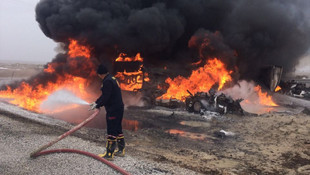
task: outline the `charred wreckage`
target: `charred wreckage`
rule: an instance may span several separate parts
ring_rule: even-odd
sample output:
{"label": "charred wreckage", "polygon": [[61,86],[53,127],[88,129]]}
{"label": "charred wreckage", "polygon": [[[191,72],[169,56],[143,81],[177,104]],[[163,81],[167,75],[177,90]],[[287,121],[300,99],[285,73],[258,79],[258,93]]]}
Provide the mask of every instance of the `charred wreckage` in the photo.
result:
{"label": "charred wreckage", "polygon": [[[223,93],[219,93],[213,88],[206,92],[198,92],[193,94],[187,89],[188,95],[184,101],[172,98],[168,99],[159,99],[158,97],[162,95],[165,90],[156,88],[158,87],[153,84],[159,84],[159,82],[155,82],[149,83],[149,78],[147,77],[155,74],[153,73],[148,73],[143,65],[143,60],[141,61],[137,60],[133,61],[126,60],[125,55],[119,55],[124,59],[120,59],[114,62],[114,73],[119,80],[121,85],[122,89],[126,91],[130,91],[133,93],[143,93],[142,99],[145,105],[149,107],[154,106],[161,106],[169,108],[182,108],[186,109],[189,113],[203,113],[204,111],[208,111],[217,112],[221,114],[234,114],[243,115],[243,110],[240,103],[243,99],[234,100],[229,96],[228,96]],[[162,76],[160,75],[154,75],[157,76]]]}
{"label": "charred wreckage", "polygon": [[236,114],[241,115],[245,114],[240,104],[240,102],[244,99],[240,99],[234,100],[229,96],[228,96],[223,93],[216,93],[215,89],[210,89],[209,92],[198,92],[193,95],[190,91],[188,91],[189,95],[185,98],[185,102],[175,99],[164,100],[162,99],[157,99],[155,105],[160,106],[168,107],[169,108],[173,108],[184,107],[188,112],[193,113],[198,113],[202,114],[206,111],[217,112],[221,114]]}
{"label": "charred wreckage", "polygon": [[[145,69],[143,66],[143,62],[137,61],[130,62],[126,61],[117,61],[114,65],[114,73],[118,75],[122,74],[122,76],[118,76],[123,87],[136,87],[124,89],[133,93],[142,93],[142,99],[145,105],[149,107],[154,106],[161,106],[174,109],[177,108],[182,108],[191,113],[203,114],[206,111],[216,112],[222,114],[232,114],[243,115],[244,111],[240,104],[244,99],[235,99],[221,92],[217,92],[213,87],[207,92],[197,92],[194,94],[187,89],[188,94],[183,101],[174,98],[164,99],[158,98],[166,91],[163,89],[158,89],[157,87],[160,83],[157,78],[152,77],[152,83],[149,82],[149,76],[153,76],[156,74],[160,74],[157,72],[165,72],[165,70],[156,71],[155,73],[150,69]],[[294,81],[285,82],[281,80],[283,68],[280,66],[268,66],[264,68],[263,67],[260,79],[260,83],[272,92],[276,92],[302,98],[310,98],[310,90],[305,83]],[[281,86],[281,91],[276,89]],[[131,86],[134,84],[139,86]],[[160,75],[155,75],[156,76],[162,76]]]}
{"label": "charred wreckage", "polygon": [[196,113],[200,113],[204,111],[210,111],[217,112],[221,114],[227,114],[227,113],[243,115],[243,110],[241,107],[240,102],[244,99],[240,99],[234,100],[229,96],[228,96],[223,93],[217,94],[215,90],[214,89],[210,89],[208,93],[204,92],[198,92],[193,95],[190,91],[188,91],[190,95],[186,98],[185,102],[187,111]]}

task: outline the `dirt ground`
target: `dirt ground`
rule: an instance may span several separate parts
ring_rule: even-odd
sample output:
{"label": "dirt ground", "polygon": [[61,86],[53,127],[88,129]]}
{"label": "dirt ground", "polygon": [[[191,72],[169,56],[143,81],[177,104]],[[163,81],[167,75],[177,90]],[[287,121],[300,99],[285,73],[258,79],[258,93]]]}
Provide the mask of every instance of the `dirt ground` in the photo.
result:
{"label": "dirt ground", "polygon": [[10,64],[6,63],[0,62],[0,87],[7,84],[12,83],[12,82],[21,80],[26,79],[37,74],[41,71],[43,70],[43,65],[37,64],[29,64],[11,63]]}
{"label": "dirt ground", "polygon": [[[308,110],[295,115],[283,112],[279,113],[271,113],[260,115],[250,115],[240,116],[234,115],[216,116],[212,118],[207,116],[207,118],[199,115],[190,114],[184,111],[174,111],[162,108],[151,109],[135,108],[129,108],[125,112],[123,125],[125,129],[125,133],[127,144],[127,152],[130,156],[137,157],[146,158],[153,161],[163,163],[169,163],[204,174],[242,174],[246,175],[257,174],[310,174],[310,113]],[[105,129],[99,129],[96,135],[88,138],[87,135],[81,136],[94,142],[102,143],[101,133],[105,133]],[[222,130],[229,131],[236,135],[226,136],[220,132]],[[13,74],[3,70],[2,71],[8,73],[0,77],[9,77]]]}
{"label": "dirt ground", "polygon": [[[136,110],[127,110],[125,116],[135,118],[144,122],[140,125],[144,127],[131,134],[129,145],[138,155],[162,162],[172,162],[180,166],[206,174],[310,174],[310,116],[304,113],[296,115],[280,114],[266,114],[258,116],[239,116],[231,115],[223,117],[214,118],[210,120],[203,119],[199,116],[186,116],[170,112],[163,114],[160,110],[143,112]],[[235,133],[235,136],[223,136],[218,131],[223,130]],[[171,134],[177,130],[180,134]],[[172,129],[173,132],[166,132]],[[172,120],[176,124],[171,124]]]}

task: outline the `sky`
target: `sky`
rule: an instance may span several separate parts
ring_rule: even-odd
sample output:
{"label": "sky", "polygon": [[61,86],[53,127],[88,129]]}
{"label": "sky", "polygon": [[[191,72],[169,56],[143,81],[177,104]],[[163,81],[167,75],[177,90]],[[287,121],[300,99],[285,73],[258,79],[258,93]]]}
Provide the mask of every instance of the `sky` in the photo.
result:
{"label": "sky", "polygon": [[46,63],[50,61],[55,57],[56,53],[55,48],[57,47],[57,43],[52,40],[44,35],[35,19],[35,7],[39,0],[0,0],[0,61],[26,62],[35,63]]}

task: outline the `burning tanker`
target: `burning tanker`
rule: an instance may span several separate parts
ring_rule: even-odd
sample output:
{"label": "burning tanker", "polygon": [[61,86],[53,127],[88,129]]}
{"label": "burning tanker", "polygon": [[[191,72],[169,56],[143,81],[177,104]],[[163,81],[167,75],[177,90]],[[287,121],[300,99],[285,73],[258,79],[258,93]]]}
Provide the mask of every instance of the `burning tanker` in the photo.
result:
{"label": "burning tanker", "polygon": [[[156,98],[167,99],[175,98],[184,101],[188,95],[187,90],[196,93],[202,91],[208,91],[212,88],[224,91],[228,88],[232,88],[240,80],[250,80],[257,81],[261,68],[267,65],[280,64],[283,68],[284,74],[291,71],[298,62],[299,58],[307,51],[310,45],[310,28],[307,9],[310,5],[309,1],[251,1],[241,0],[233,1],[173,0],[169,1],[159,0],[152,0],[148,1],[104,0],[85,1],[81,0],[72,1],[62,0],[41,0],[36,7],[36,18],[43,33],[48,37],[62,44],[66,53],[60,53],[48,64],[42,73],[25,81],[2,87],[0,93],[0,98],[9,98],[10,102],[30,110],[40,112],[40,105],[54,92],[60,89],[66,89],[90,103],[99,92],[93,89],[99,86],[95,71],[100,62],[106,64],[120,81],[122,90],[133,91],[143,89],[144,84],[150,84],[164,92]],[[260,86],[251,89],[260,97],[259,104],[271,106],[276,105],[267,93],[263,93]],[[164,70],[155,69],[159,67],[164,67]],[[162,77],[157,75],[162,72]]]}

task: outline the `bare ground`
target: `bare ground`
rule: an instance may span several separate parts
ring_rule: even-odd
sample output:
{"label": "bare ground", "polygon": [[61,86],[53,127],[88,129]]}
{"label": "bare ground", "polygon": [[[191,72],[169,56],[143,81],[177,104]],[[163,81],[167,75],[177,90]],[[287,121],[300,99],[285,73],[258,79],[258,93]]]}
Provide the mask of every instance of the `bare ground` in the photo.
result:
{"label": "bare ground", "polygon": [[[232,115],[215,117],[210,120],[186,112],[170,111],[162,109],[126,109],[124,118],[138,121],[138,131],[124,130],[127,143],[127,157],[124,161],[149,161],[147,165],[152,167],[143,171],[137,170],[136,164],[120,163],[133,172],[141,174],[148,172],[152,174],[194,174],[198,173],[207,174],[303,174],[310,174],[310,116],[304,113],[296,115],[280,114],[268,114],[257,116],[240,116]],[[24,144],[33,146],[25,147],[17,144],[19,149],[14,156],[22,155],[22,164],[17,164],[20,170],[24,166],[29,167],[21,172],[30,174],[38,168],[30,160],[23,158],[28,156],[31,151],[66,131],[62,126],[56,125],[47,126],[28,119],[17,119],[24,116],[16,116],[2,111],[1,128],[4,140],[11,139],[15,141],[29,139]],[[105,129],[85,128],[80,132],[73,135],[77,138],[71,137],[55,146],[59,148],[74,147],[78,146],[94,153],[99,153],[103,150]],[[49,157],[48,161],[53,163],[39,166],[50,166],[57,165],[57,160],[61,162],[72,158],[79,163],[65,161],[67,165],[55,170],[48,169],[40,170],[41,173],[55,172],[62,171],[68,167],[74,168],[76,163],[82,167],[84,159],[80,156],[71,157],[66,156],[52,157],[47,156],[39,160],[45,161]],[[1,167],[12,173],[17,173],[8,170],[15,169],[7,166],[11,160],[5,158],[7,153],[2,153]],[[82,170],[86,174],[90,170],[96,173],[103,171],[99,165],[91,166],[87,164],[91,169]],[[235,133],[235,136],[225,136],[218,133],[221,129]],[[9,147],[5,146],[4,152],[14,154],[13,146]],[[4,119],[3,116],[10,116],[13,120]],[[171,131],[179,131],[178,135]],[[17,124],[17,129],[11,129]],[[34,141],[37,137],[41,141]],[[178,168],[177,172],[172,170]]]}
{"label": "bare ground", "polygon": [[[142,116],[130,111],[130,115],[134,115],[152,120],[157,126],[150,128],[141,129],[132,137],[130,143],[133,149],[137,149],[141,156],[162,162],[172,162],[180,166],[206,174],[310,174],[310,116],[304,113],[296,115],[280,114],[267,114],[259,116],[237,116],[233,115],[220,119],[215,118],[210,121],[204,121],[194,117],[185,117],[177,114],[165,116],[159,113],[148,112]],[[165,132],[169,127],[164,126],[165,120],[172,120],[176,122],[175,128],[184,131],[188,131],[187,135],[182,134],[176,135]],[[222,129],[228,131],[235,132],[235,136],[223,137],[217,133]]]}

